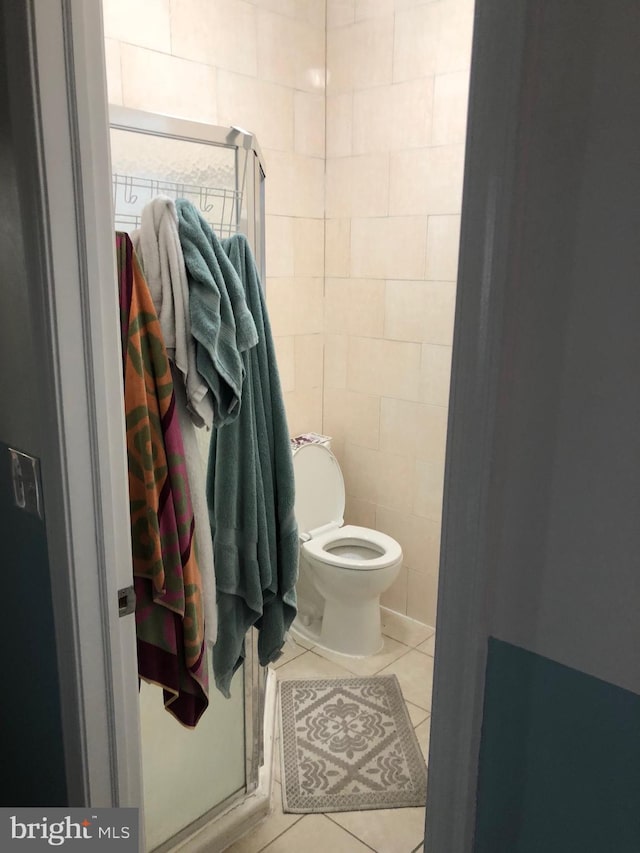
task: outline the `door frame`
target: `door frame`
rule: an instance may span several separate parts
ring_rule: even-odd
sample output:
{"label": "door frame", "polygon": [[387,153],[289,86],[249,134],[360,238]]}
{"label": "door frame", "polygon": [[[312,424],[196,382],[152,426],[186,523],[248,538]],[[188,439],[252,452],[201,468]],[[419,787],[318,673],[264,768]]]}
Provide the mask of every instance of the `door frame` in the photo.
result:
{"label": "door frame", "polygon": [[527,97],[528,80],[523,79],[522,70],[531,5],[526,2],[506,3],[502,0],[481,0],[475,8],[458,275],[447,442],[434,675],[425,848],[430,853],[471,853],[474,844],[476,795],[487,647],[489,598],[492,580],[492,534],[500,528],[498,510],[491,495],[493,450],[498,440],[501,369],[508,369],[508,360],[501,359],[506,332],[503,309],[512,269],[509,245],[512,229],[520,227],[515,200],[520,177],[518,156],[518,103]]}
{"label": "door frame", "polygon": [[101,0],[30,1],[5,5],[12,124],[16,146],[22,218],[29,277],[31,311],[39,342],[47,428],[44,432],[41,468],[55,626],[68,797],[70,806],[141,806],[140,746],[134,615],[119,619],[118,589],[132,584],[125,435],[123,408],[112,403],[122,397],[119,314],[112,221],[107,104]]}

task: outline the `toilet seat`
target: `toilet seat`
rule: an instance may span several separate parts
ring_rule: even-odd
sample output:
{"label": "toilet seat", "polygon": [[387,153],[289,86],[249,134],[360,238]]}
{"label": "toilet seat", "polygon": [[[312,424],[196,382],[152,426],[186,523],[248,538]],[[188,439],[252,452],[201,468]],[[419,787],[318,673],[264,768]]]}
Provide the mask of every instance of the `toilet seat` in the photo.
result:
{"label": "toilet seat", "polygon": [[[366,571],[386,568],[398,562],[402,556],[401,546],[391,537],[379,531],[352,525],[346,525],[319,534],[302,544],[303,551],[313,560],[322,564],[338,567],[345,570]],[[341,544],[354,546],[379,553],[374,558],[352,557],[344,553],[335,554],[329,549],[340,547]]]}

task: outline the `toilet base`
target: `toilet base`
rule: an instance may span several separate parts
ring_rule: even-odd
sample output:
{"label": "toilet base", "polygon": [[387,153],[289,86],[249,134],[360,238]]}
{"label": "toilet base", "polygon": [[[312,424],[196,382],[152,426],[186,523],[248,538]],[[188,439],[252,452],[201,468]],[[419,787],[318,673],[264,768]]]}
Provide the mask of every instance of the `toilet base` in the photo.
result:
{"label": "toilet base", "polygon": [[345,601],[326,599],[319,644],[335,652],[352,656],[365,657],[378,653],[383,645],[381,626],[379,596],[356,602],[352,599]]}
{"label": "toilet base", "polygon": [[356,653],[344,651],[345,645],[341,643],[339,638],[337,643],[332,642],[331,638],[326,642],[322,635],[322,620],[313,620],[310,624],[306,625],[297,618],[291,626],[290,631],[294,640],[301,640],[328,651],[344,655],[346,657],[365,658],[377,653],[383,648],[383,639],[381,636],[378,645],[372,649],[374,651],[364,653],[358,652]]}

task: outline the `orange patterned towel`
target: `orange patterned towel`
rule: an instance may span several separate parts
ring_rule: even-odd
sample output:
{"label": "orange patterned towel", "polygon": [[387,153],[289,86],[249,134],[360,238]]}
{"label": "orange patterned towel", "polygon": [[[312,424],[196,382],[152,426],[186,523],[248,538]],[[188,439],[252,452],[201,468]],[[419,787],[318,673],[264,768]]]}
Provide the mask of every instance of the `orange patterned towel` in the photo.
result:
{"label": "orange patterned towel", "polygon": [[204,639],[204,625],[200,575],[194,543],[194,520],[185,465],[183,444],[176,413],[172,376],[157,317],[148,288],[128,235],[117,233],[116,238],[119,279],[121,325],[134,578],[137,601],[136,614],[139,677],[163,687],[165,707],[185,726],[194,727],[208,704],[208,672]]}

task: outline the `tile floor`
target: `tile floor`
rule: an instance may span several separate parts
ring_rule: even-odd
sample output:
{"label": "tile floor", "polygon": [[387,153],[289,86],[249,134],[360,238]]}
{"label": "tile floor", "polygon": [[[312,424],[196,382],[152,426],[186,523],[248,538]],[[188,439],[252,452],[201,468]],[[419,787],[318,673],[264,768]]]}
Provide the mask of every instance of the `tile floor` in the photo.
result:
{"label": "tile floor", "polygon": [[[226,853],[327,853],[423,853],[424,808],[412,808],[305,815],[283,813],[280,782],[280,749],[277,741],[275,750],[274,783],[271,814],[253,831],[233,844]],[[428,759],[433,661],[435,633],[433,629],[389,611],[382,611],[384,646],[378,655],[364,659],[348,658],[304,643],[289,641],[283,656],[274,667],[279,678],[347,677],[355,675],[395,674],[398,678],[417,737],[426,760]]]}

